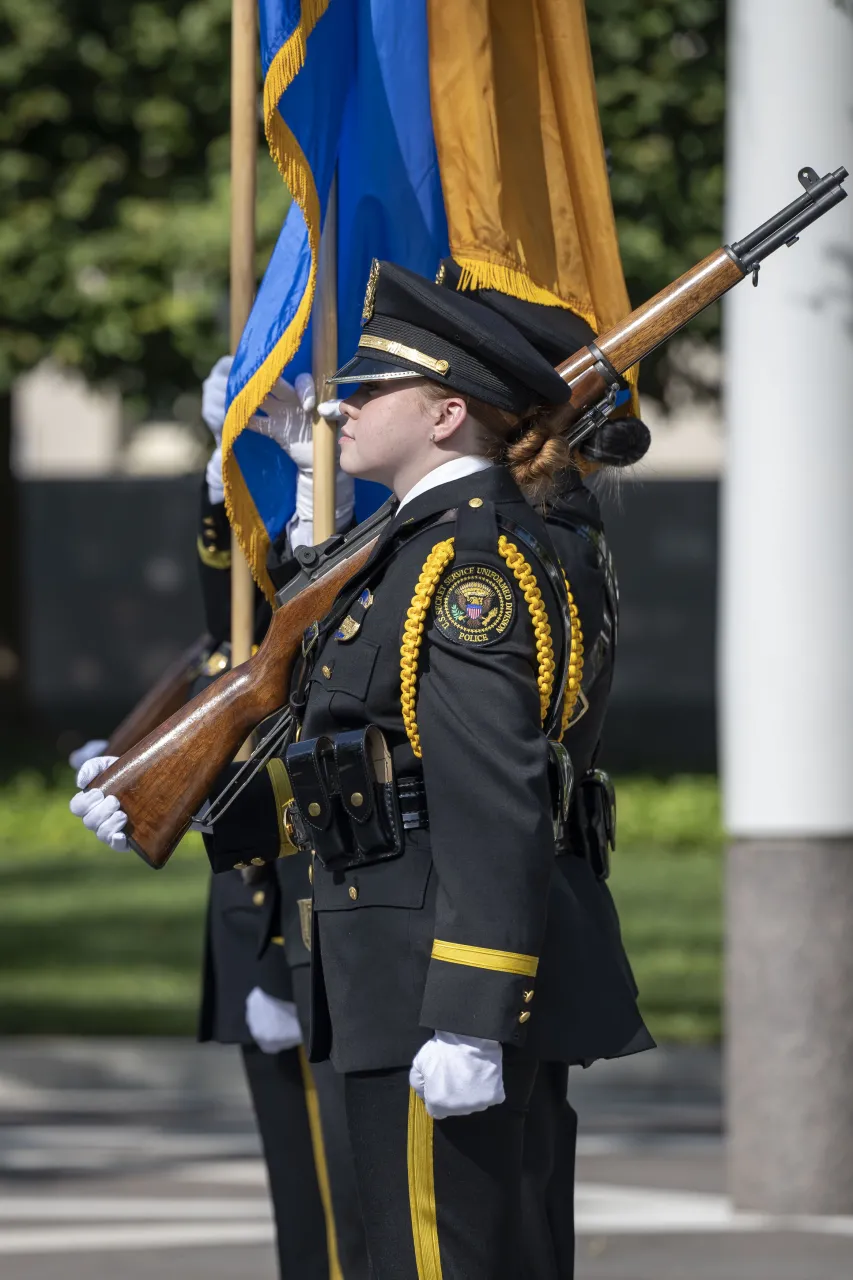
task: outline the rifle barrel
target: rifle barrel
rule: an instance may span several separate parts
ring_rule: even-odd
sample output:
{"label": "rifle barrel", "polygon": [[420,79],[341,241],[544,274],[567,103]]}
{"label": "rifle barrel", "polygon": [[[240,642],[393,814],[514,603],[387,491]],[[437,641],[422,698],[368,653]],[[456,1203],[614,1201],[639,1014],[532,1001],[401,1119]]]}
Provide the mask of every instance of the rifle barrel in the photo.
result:
{"label": "rifle barrel", "polygon": [[805,193],[741,240],[726,248],[747,274],[777,249],[797,236],[799,232],[848,196],[842,185],[848,175],[846,168],[842,167],[818,180],[808,182],[806,175],[813,171],[806,169],[800,171],[800,179],[806,187]]}

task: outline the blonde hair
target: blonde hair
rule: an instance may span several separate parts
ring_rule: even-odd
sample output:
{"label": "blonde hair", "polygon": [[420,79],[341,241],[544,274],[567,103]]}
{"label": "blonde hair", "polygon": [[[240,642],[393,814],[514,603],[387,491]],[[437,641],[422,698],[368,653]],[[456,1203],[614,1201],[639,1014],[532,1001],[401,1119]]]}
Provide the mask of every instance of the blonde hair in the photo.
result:
{"label": "blonde hair", "polygon": [[[572,469],[585,476],[597,470],[599,464],[584,457],[569,445],[568,434],[573,423],[573,416],[568,405],[538,407],[520,414],[498,408],[467,394],[463,394],[470,415],[481,429],[484,456],[506,467],[526,497],[532,501],[547,501],[554,493],[566,471]],[[424,380],[423,393],[431,404],[448,398],[448,389],[431,380]]]}

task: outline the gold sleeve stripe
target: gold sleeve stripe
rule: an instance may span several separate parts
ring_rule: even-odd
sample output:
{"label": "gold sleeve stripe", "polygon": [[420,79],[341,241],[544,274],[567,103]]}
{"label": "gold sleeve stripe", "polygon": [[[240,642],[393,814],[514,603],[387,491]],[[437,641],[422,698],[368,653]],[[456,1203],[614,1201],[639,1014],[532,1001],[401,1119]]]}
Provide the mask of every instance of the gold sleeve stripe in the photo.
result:
{"label": "gold sleeve stripe", "polygon": [[583,634],[579,614],[568,579],[563,575],[571,621],[570,653],[562,716],[561,727],[559,738],[562,740],[571,721],[580,695],[583,672]]}
{"label": "gold sleeve stripe", "polygon": [[267,763],[266,768],[272,787],[280,840],[278,857],[290,856],[299,852],[288,835],[283,816],[285,806],[293,799],[292,790],[285,766],[280,758],[274,757]]}
{"label": "gold sleeve stripe", "polygon": [[199,558],[205,566],[216,569],[223,570],[231,567],[231,548],[221,550],[211,547],[207,547],[200,536],[197,539],[197,547]]}
{"label": "gold sleeve stripe", "polygon": [[338,1253],[336,1226],[332,1201],[316,1086],[304,1048],[301,1044],[298,1053],[306,1103],[316,1176],[325,1220],[329,1269],[329,1280],[344,1280]]}
{"label": "gold sleeve stripe", "polygon": [[484,948],[468,945],[435,940],[432,949],[432,958],[446,962],[534,978],[538,969],[538,957],[522,954]]}
{"label": "gold sleeve stripe", "polygon": [[443,1280],[439,1244],[434,1178],[433,1138],[434,1122],[427,1112],[423,1101],[414,1090],[410,1090],[408,1119],[407,1148],[408,1183],[414,1248],[418,1280]]}

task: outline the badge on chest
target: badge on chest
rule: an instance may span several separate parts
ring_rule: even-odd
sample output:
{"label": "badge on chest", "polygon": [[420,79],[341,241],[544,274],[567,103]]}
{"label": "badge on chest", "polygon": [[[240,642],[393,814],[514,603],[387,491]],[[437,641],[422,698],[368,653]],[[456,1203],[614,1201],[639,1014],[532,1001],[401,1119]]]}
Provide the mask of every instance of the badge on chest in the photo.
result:
{"label": "badge on chest", "polygon": [[334,635],[334,639],[341,644],[351,641],[360,631],[366,612],[372,605],[374,601],[373,595],[369,589],[365,589],[351,608],[350,612],[343,620]]}

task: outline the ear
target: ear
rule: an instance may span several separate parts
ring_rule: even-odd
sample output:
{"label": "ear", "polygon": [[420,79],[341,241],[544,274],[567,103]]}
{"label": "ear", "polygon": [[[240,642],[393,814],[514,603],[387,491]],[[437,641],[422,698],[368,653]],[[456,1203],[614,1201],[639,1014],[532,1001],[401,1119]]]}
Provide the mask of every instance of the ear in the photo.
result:
{"label": "ear", "polygon": [[449,398],[435,403],[435,416],[433,430],[433,438],[436,443],[448,441],[458,432],[468,418],[468,407],[464,397],[452,394]]}

